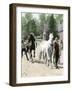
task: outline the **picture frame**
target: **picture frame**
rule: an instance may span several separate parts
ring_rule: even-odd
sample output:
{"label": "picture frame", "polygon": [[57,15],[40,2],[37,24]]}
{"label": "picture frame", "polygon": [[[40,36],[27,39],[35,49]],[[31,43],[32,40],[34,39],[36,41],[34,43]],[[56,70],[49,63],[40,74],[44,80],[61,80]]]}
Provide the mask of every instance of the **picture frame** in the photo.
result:
{"label": "picture frame", "polygon": [[[10,66],[9,73],[9,84],[12,86],[25,86],[36,85],[40,85],[57,84],[66,83],[70,83],[70,7],[65,6],[61,6],[45,5],[40,5],[30,4],[26,4],[12,3],[12,5],[11,3],[9,7],[10,17],[9,15],[10,19],[10,24],[9,22],[10,26],[10,53],[9,68]],[[39,15],[44,13],[47,17],[48,14],[52,14],[54,17],[54,18],[58,16],[58,15],[62,15],[62,22],[63,28],[62,26],[63,32],[63,55],[62,53],[63,57],[63,65],[62,70],[61,68],[57,70],[58,69],[48,69],[51,70],[55,70],[55,71],[51,73],[54,74],[54,72],[60,72],[60,69],[61,71],[62,72],[63,72],[61,76],[58,75],[54,76],[43,76],[43,75],[41,76],[28,76],[26,77],[22,75],[26,74],[24,72],[25,69],[24,69],[26,65],[25,66],[24,61],[24,58],[22,62],[21,57],[21,39],[22,39],[21,35],[22,31],[20,30],[22,30],[22,26],[21,26],[22,24],[21,19],[22,21],[22,16],[24,17],[26,13],[31,13],[33,17],[34,19],[34,17],[38,19],[39,22]],[[33,74],[36,73],[36,69],[35,71],[34,69],[35,72],[29,72]],[[45,68],[49,68],[44,64],[43,64]],[[39,75],[39,73],[40,73],[42,69],[39,70],[38,75]],[[35,64],[38,65],[42,64],[41,63],[39,64]],[[38,66],[35,68],[37,68],[37,70],[38,70]],[[32,65],[34,66],[34,62]],[[45,74],[47,74],[50,72],[48,71],[49,72]],[[28,15],[27,19],[29,17]],[[24,66],[22,66],[23,64],[24,64]],[[30,68],[29,65],[28,67]],[[33,66],[32,68],[34,68]],[[41,68],[40,66],[39,68]],[[44,70],[45,72],[45,69]]]}

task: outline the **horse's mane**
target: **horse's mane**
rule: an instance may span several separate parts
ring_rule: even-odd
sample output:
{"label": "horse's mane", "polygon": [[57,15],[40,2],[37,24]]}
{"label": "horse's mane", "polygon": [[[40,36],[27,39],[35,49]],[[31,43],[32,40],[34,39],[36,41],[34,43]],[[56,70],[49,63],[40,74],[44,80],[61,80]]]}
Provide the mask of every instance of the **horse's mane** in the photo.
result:
{"label": "horse's mane", "polygon": [[35,39],[33,35],[31,34],[29,39],[35,41]]}

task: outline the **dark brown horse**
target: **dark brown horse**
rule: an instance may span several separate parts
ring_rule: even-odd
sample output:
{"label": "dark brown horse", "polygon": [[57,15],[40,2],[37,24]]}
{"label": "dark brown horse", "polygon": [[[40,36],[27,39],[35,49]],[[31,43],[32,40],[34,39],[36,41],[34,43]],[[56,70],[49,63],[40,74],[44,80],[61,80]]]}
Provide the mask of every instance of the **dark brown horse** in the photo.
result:
{"label": "dark brown horse", "polygon": [[[35,38],[33,34],[32,33],[29,35],[28,42],[28,48],[30,52],[30,57],[32,60],[32,56],[34,57],[35,57]],[[34,51],[33,55],[32,54],[32,51]]]}

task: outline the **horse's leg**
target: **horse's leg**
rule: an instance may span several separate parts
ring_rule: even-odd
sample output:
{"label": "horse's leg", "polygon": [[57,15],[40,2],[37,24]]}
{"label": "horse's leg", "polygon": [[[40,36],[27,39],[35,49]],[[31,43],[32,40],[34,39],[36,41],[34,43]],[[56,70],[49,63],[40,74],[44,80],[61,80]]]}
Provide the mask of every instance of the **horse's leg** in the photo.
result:
{"label": "horse's leg", "polygon": [[47,63],[47,53],[45,49],[43,52],[43,58],[45,62],[46,65]]}
{"label": "horse's leg", "polygon": [[44,49],[43,54],[43,58],[45,61],[46,57],[46,53]]}
{"label": "horse's leg", "polygon": [[35,49],[34,51],[34,58],[35,56]]}
{"label": "horse's leg", "polygon": [[32,58],[32,49],[30,49],[30,58]]}
{"label": "horse's leg", "polygon": [[48,67],[49,66],[48,63],[47,53],[45,53],[45,65],[46,63]]}
{"label": "horse's leg", "polygon": [[51,67],[53,67],[53,59],[54,61],[53,57],[54,57],[52,53],[51,58]]}
{"label": "horse's leg", "polygon": [[53,61],[54,63],[54,53],[52,47],[50,49],[50,59],[51,67],[52,69],[54,65]]}
{"label": "horse's leg", "polygon": [[25,49],[23,47],[21,51],[21,55],[23,58],[23,52],[25,52]]}
{"label": "horse's leg", "polygon": [[58,68],[58,61],[59,57],[57,55],[56,57],[56,68]]}
{"label": "horse's leg", "polygon": [[41,61],[42,52],[43,51],[40,51],[39,58]]}
{"label": "horse's leg", "polygon": [[28,61],[29,61],[26,49],[25,51],[25,54]]}
{"label": "horse's leg", "polygon": [[32,53],[32,49],[30,49],[30,57],[32,64],[33,62]]}
{"label": "horse's leg", "polygon": [[50,58],[49,60],[48,49],[46,49],[46,62],[47,66],[49,66]]}
{"label": "horse's leg", "polygon": [[21,53],[21,57],[23,57],[23,49],[22,47]]}

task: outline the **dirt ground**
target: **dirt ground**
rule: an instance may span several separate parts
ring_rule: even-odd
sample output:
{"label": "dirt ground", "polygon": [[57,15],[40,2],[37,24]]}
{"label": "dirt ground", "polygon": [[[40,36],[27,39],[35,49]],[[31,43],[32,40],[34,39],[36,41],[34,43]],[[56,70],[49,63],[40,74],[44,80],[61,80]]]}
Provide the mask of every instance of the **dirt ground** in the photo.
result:
{"label": "dirt ground", "polygon": [[33,63],[29,60],[28,62],[27,60],[25,56],[25,54],[22,58],[21,63],[22,64],[21,67],[21,76],[24,77],[30,77],[43,76],[49,76],[62,75],[63,73],[63,65],[60,65],[59,63],[59,69],[49,67],[43,62],[45,61],[40,60],[42,61],[34,59],[33,60],[34,62]]}

